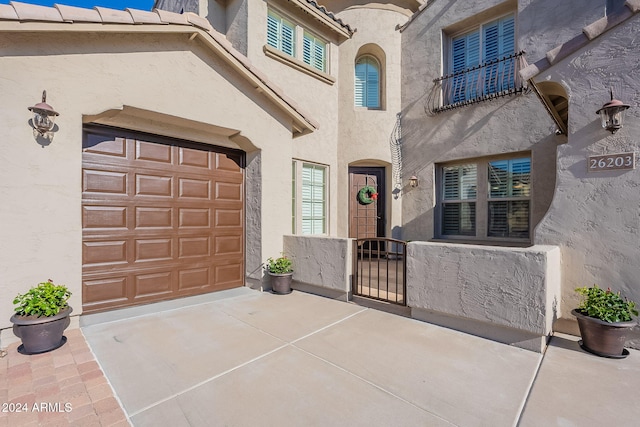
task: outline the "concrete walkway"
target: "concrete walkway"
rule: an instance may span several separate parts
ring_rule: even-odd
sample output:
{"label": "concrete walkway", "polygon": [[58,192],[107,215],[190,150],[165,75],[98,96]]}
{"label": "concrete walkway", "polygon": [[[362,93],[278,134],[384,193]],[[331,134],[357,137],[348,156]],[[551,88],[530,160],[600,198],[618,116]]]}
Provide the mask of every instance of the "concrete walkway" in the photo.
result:
{"label": "concrete walkway", "polygon": [[[634,351],[625,360],[608,360],[581,351],[574,336],[554,337],[545,356],[406,318],[300,292],[282,296],[242,288],[204,296],[81,317],[82,331],[66,331],[70,342],[50,355],[81,348],[83,334],[133,426],[525,426],[637,426],[638,414],[635,390],[640,381],[640,352]],[[108,425],[122,422],[113,407],[108,411],[110,418],[100,418],[105,409],[99,405],[90,424],[80,424],[80,414],[71,412],[48,425]],[[41,418],[32,414],[28,420],[13,413],[11,418],[0,414],[0,426],[37,424]],[[19,358],[34,360],[42,356],[24,356],[11,352],[1,363],[14,366]],[[78,356],[78,372],[90,367],[91,358],[85,354]],[[96,401],[114,403],[114,396],[96,395]],[[9,395],[14,396],[15,380],[9,379]],[[53,394],[46,398],[53,401],[61,396]]]}

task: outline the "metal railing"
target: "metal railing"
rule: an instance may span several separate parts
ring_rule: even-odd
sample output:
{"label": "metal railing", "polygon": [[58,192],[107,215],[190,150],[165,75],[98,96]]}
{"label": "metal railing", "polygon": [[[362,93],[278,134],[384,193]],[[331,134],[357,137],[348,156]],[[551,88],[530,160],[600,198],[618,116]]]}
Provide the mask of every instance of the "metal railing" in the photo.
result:
{"label": "metal railing", "polygon": [[519,71],[528,65],[524,57],[525,52],[521,51],[504,57],[483,63],[473,67],[440,77],[434,80],[434,85],[428,99],[428,109],[430,113],[437,113],[496,98],[521,93],[526,87],[525,82],[520,78]]}
{"label": "metal railing", "polygon": [[354,240],[354,258],[352,289],[353,295],[365,297],[401,305],[406,305],[406,241],[387,238],[363,238]]}

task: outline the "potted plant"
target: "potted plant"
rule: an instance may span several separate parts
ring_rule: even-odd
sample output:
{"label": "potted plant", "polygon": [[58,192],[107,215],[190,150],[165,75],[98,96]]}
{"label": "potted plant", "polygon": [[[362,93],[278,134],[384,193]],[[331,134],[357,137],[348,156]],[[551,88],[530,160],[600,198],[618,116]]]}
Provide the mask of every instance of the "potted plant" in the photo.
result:
{"label": "potted plant", "polygon": [[23,354],[36,354],[53,350],[63,345],[67,341],[62,332],[70,325],[69,316],[73,309],[67,303],[72,293],[63,285],[56,285],[50,280],[40,283],[23,294],[18,294],[12,303],[16,305],[15,313],[10,319],[13,324],[13,333],[22,340],[22,344],[17,350]]}
{"label": "potted plant", "polygon": [[266,270],[269,276],[273,292],[277,294],[288,294],[292,292],[291,285],[293,272],[291,260],[282,253],[282,256],[275,259],[271,258],[267,260]]}
{"label": "potted plant", "polygon": [[638,322],[632,319],[632,315],[639,315],[634,302],[620,296],[620,292],[614,293],[610,289],[604,290],[595,285],[591,287],[584,287],[574,289],[582,296],[582,300],[577,309],[572,310],[572,314],[577,318],[582,340],[580,344],[583,349],[599,356],[613,358],[624,358],[629,354],[624,348],[627,334]]}

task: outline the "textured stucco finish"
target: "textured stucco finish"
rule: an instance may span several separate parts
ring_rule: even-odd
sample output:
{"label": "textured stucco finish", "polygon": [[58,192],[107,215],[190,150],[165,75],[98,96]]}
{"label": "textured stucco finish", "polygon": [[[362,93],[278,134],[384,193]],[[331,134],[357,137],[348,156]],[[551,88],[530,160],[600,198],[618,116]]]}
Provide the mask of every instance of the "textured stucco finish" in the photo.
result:
{"label": "textured stucco finish", "polygon": [[352,250],[353,240],[346,238],[336,238],[312,236],[283,236],[284,253],[291,258],[294,271],[293,280],[300,283],[345,293],[350,292],[350,279],[352,268]]}
{"label": "textured stucco finish", "polygon": [[[5,131],[4,140],[8,142],[0,154],[0,219],[3,243],[0,247],[0,294],[5,296],[0,305],[0,329],[9,327],[13,296],[44,280],[51,279],[69,287],[73,293],[71,301],[75,315],[81,314],[82,238],[81,195],[82,130],[83,118],[131,105],[142,111],[156,112],[165,121],[154,126],[161,135],[180,133],[183,138],[204,142],[226,141],[225,145],[247,150],[247,240],[247,272],[257,269],[267,255],[281,251],[281,236],[290,231],[290,198],[283,196],[281,204],[263,193],[261,176],[271,176],[271,181],[290,184],[291,132],[285,117],[213,53],[197,43],[189,43],[186,36],[161,35],[83,34],[59,34],[2,33],[0,37],[2,79],[0,85],[3,95],[0,99],[0,123]],[[43,89],[47,90],[47,100],[60,114],[56,122],[58,129],[51,144],[43,147],[34,140],[27,107],[39,101]],[[222,133],[188,132],[196,121],[205,129],[221,129]],[[154,128],[152,118],[138,117],[139,126]],[[231,138],[224,135],[222,129],[239,129],[241,133]],[[50,70],[42,81],[42,69]],[[110,123],[118,125],[117,114]]]}
{"label": "textured stucco finish", "polygon": [[[421,181],[419,188],[411,190],[403,199],[403,235],[409,239],[430,239],[434,236],[435,163],[523,151],[532,151],[532,244],[558,246],[562,254],[562,279],[559,317],[571,318],[570,311],[578,302],[573,288],[595,284],[621,291],[632,300],[640,301],[640,270],[638,266],[640,234],[639,170],[588,173],[587,156],[638,151],[640,83],[635,77],[639,59],[635,38],[640,30],[640,17],[636,15],[598,37],[535,77],[535,82],[552,82],[560,84],[566,92],[569,103],[569,135],[555,136],[553,123],[533,93],[475,105],[430,117],[425,113],[424,104],[433,80],[441,74],[442,30],[467,19],[501,2],[488,0],[480,2],[434,2],[415,17],[403,32],[403,153],[406,167],[415,170]],[[582,28],[602,18],[605,12],[603,1],[569,1],[560,3],[547,0],[524,0],[516,4],[517,50],[525,50],[527,61],[533,63],[546,57],[548,52],[582,34]],[[630,105],[623,129],[614,135],[602,130],[596,112],[608,99],[608,87],[613,87],[614,95]]]}
{"label": "textured stucco finish", "polygon": [[410,307],[430,310],[454,316],[521,330],[540,335],[549,335],[559,301],[560,267],[560,248],[548,246],[534,246],[530,248],[506,248],[423,242],[412,242],[407,245],[407,300]]}

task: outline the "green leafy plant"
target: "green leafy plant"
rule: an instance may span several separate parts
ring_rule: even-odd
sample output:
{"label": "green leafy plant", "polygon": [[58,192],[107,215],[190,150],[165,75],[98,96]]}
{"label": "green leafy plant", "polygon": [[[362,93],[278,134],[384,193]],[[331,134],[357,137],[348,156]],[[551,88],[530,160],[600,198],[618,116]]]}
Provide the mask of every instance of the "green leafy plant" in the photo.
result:
{"label": "green leafy plant", "polygon": [[266,268],[269,272],[276,274],[283,274],[292,272],[292,261],[288,258],[282,252],[282,256],[275,259],[271,258],[268,258]]}
{"label": "green leafy plant", "polygon": [[55,285],[50,279],[46,282],[43,282],[32,288],[24,294],[19,294],[12,302],[16,305],[15,310],[18,315],[39,317],[43,316],[47,317],[54,316],[69,305],[67,302],[72,293],[63,285]]}
{"label": "green leafy plant", "polygon": [[632,315],[638,316],[638,311],[636,308],[636,303],[620,296],[620,292],[616,293],[612,292],[610,288],[606,290],[600,288],[595,284],[591,287],[585,287],[577,288],[574,290],[582,296],[582,300],[577,309],[582,314],[611,323],[627,321],[632,320]]}

